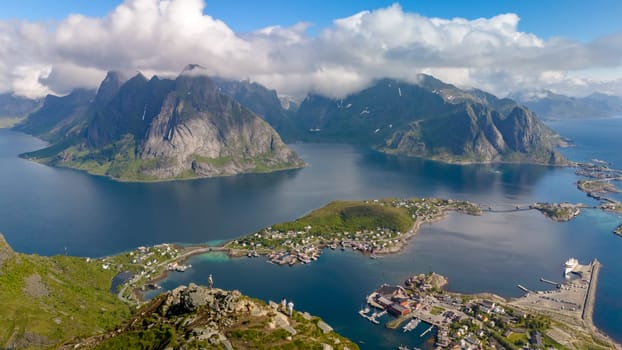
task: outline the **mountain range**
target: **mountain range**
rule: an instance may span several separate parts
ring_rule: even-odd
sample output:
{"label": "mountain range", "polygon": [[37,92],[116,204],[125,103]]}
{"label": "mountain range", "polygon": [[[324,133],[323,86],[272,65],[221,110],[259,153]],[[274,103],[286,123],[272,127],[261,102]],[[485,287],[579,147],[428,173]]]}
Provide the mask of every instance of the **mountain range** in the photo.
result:
{"label": "mountain range", "polygon": [[0,94],[0,118],[4,118],[21,117],[25,116],[37,108],[39,104],[39,100],[18,96],[14,94],[10,93]]}
{"label": "mountain range", "polygon": [[538,91],[514,93],[508,96],[518,101],[526,106],[540,117],[547,120],[556,120],[586,118],[602,118],[622,115],[622,97],[599,93],[595,93],[585,97],[571,97],[554,93],[548,90]]}
{"label": "mountain range", "polygon": [[481,90],[463,90],[427,75],[421,75],[416,85],[391,79],[383,79],[365,90],[342,99],[332,99],[320,96],[309,96],[301,104],[296,116],[299,126],[296,137],[309,141],[321,141],[357,143],[390,153],[434,159],[449,162],[523,162],[547,164],[564,164],[565,160],[554,148],[560,141],[559,137],[539,120],[525,107],[510,99],[500,99]]}
{"label": "mountain range", "polygon": [[96,92],[78,91],[63,97],[47,97],[42,107],[15,129],[45,138],[53,144],[49,148],[25,154],[24,157],[52,165],[74,168],[123,180],[159,180],[216,176],[252,172],[262,172],[299,167],[304,164],[297,155],[286,146],[271,126],[247,108],[228,96],[219,92],[215,84],[199,65],[188,65],[176,79],[161,79],[156,76],[148,80],[140,73],[126,81],[120,73],[110,71]]}
{"label": "mountain range", "polygon": [[27,115],[38,108],[40,104],[39,100],[18,96],[12,93],[4,93],[0,95],[0,128],[6,128],[11,127],[23,120]]}
{"label": "mountain range", "polygon": [[188,65],[176,79],[147,78],[140,73],[128,80],[117,72],[109,72],[97,91],[78,89],[63,97],[50,96],[15,129],[43,138],[51,143],[49,147],[22,156],[51,165],[75,168],[123,180],[144,181],[217,176],[251,172],[263,172],[304,166],[303,161],[283,143],[281,137],[288,142],[337,142],[355,144],[388,153],[459,163],[486,162],[523,162],[543,164],[566,164],[565,159],[554,149],[561,144],[561,138],[548,128],[526,107],[509,98],[501,99],[481,90],[463,90],[427,75],[420,75],[416,84],[392,79],[381,79],[366,89],[341,99],[310,94],[299,104],[278,97],[277,92],[249,80],[234,81],[208,76],[205,69],[197,65]]}

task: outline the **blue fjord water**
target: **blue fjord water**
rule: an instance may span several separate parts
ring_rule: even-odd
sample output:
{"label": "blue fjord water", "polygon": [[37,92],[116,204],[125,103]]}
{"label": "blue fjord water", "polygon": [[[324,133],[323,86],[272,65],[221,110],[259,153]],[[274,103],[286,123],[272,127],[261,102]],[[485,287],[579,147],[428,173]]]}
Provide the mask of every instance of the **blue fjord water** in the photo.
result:
{"label": "blue fjord water", "polygon": [[[424,196],[448,197],[507,207],[539,201],[596,203],[575,188],[574,169],[508,164],[457,166],[404,157],[389,156],[345,145],[296,144],[291,146],[310,164],[307,168],[268,174],[161,183],[121,183],[71,170],[51,168],[17,158],[17,154],[42,147],[44,143],[34,138],[6,130],[0,130],[0,230],[15,249],[22,252],[48,255],[64,253],[80,256],[103,256],[146,245],[168,242],[197,243],[235,238],[276,222],[293,219],[332,200]],[[266,300],[292,299],[298,308],[321,316],[338,331],[358,342],[362,348],[390,348],[401,344],[422,345],[417,330],[407,335],[373,325],[356,314],[366,293],[383,283],[399,283],[412,274],[433,270],[449,277],[449,290],[468,293],[487,291],[510,297],[520,295],[517,282],[535,290],[548,288],[539,278],[561,280],[561,264],[572,255],[585,262],[597,257],[603,264],[594,315],[596,325],[617,340],[622,342],[622,256],[622,239],[610,233],[622,220],[618,215],[587,209],[582,215],[569,223],[555,223],[532,211],[505,214],[489,213],[479,217],[452,214],[444,221],[423,227],[401,254],[372,260],[351,252],[326,252],[319,261],[304,266],[280,267],[265,263],[263,259],[230,259],[222,255],[204,255],[191,258],[192,269],[184,273],[173,273],[162,283],[166,289],[191,282],[204,283],[211,272],[218,287],[235,289]],[[617,134],[622,126],[622,118],[550,123],[552,127],[575,141],[576,146],[562,151],[572,160],[606,159],[621,167],[622,157],[618,152],[622,144]]]}

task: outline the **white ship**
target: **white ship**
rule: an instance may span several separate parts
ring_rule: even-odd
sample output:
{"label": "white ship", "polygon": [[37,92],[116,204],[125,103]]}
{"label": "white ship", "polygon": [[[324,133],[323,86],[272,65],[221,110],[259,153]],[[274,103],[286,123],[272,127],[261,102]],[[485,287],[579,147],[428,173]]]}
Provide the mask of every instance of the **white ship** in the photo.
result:
{"label": "white ship", "polygon": [[564,265],[564,274],[567,275],[573,271],[574,269],[578,264],[578,260],[575,258],[571,258],[567,260]]}

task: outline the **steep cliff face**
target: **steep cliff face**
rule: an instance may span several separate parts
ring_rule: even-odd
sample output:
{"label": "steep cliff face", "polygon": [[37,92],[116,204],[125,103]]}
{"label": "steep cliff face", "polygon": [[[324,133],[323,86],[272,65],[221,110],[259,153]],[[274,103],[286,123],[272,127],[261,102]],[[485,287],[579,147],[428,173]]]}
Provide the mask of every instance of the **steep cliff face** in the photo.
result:
{"label": "steep cliff face", "polygon": [[499,99],[480,90],[462,90],[429,76],[421,76],[419,85],[384,79],[371,87],[341,100],[334,100],[319,96],[308,97],[302,104],[297,115],[300,128],[305,130],[304,139],[308,141],[336,141],[362,144],[387,152],[434,159],[451,162],[524,162],[548,164],[564,164],[563,157],[554,150],[556,136],[527,109],[508,99]]}
{"label": "steep cliff face", "polygon": [[176,176],[185,171],[191,171],[201,176],[224,175],[257,171],[283,166],[299,166],[301,161],[281,140],[278,134],[264,121],[232,99],[225,95],[218,93],[210,79],[205,76],[195,76],[183,74],[177,79],[175,91],[168,94],[159,113],[155,117],[148,130],[139,154],[141,159],[168,159],[167,164],[154,169],[145,170],[147,174],[159,177],[167,177]]}
{"label": "steep cliff face", "polygon": [[269,124],[228,96],[219,92],[210,78],[205,75],[205,70],[195,65],[189,65],[176,80],[154,78],[150,80],[139,74],[123,83],[119,74],[110,72],[102,83],[96,96],[81,117],[82,125],[80,137],[61,140],[50,148],[24,155],[30,158],[54,165],[76,168],[99,174],[127,180],[155,180],[215,176],[254,172],[264,172],[304,166],[303,162],[282,142],[280,137]]}

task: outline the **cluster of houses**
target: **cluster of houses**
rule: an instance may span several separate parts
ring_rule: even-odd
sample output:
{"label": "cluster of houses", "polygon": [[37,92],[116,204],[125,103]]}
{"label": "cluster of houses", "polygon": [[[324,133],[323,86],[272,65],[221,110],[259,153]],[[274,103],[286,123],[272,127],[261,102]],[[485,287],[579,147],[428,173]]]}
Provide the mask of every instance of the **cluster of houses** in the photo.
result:
{"label": "cluster of houses", "polygon": [[476,204],[466,201],[462,201],[449,199],[427,198],[418,198],[420,199],[400,200],[395,200],[391,202],[391,205],[397,208],[407,208],[412,218],[425,221],[431,221],[445,210],[453,210],[469,214],[481,215],[481,208]]}
{"label": "cluster of houses", "polygon": [[[356,250],[375,258],[377,254],[397,251],[404,245],[406,240],[414,232],[410,231],[405,234],[395,230],[379,227],[372,229],[364,229],[351,232],[324,232],[317,234],[312,231],[312,227],[309,225],[300,230],[289,230],[285,232],[268,227],[261,231],[236,240],[227,245],[230,250],[230,254],[236,256],[242,252],[249,257],[256,257],[262,255],[267,255],[270,262],[281,265],[293,265],[299,263],[308,263],[318,258],[324,248],[345,250],[346,248]],[[436,217],[445,209],[449,208],[455,210],[469,212],[478,211],[479,207],[468,202],[430,198],[419,199],[384,201],[375,200],[364,202],[391,206],[397,208],[405,208],[414,220],[420,220],[429,221]]]}
{"label": "cluster of houses", "polygon": [[414,309],[418,308],[420,304],[416,301],[410,298],[403,287],[384,284],[373,293],[368,296],[367,300],[370,305],[379,309],[386,310],[391,314],[398,317],[407,315]]}
{"label": "cluster of houses", "polygon": [[[102,265],[102,269],[107,270],[111,269],[116,270],[129,270],[139,274],[148,278],[155,272],[154,268],[161,262],[178,257],[180,252],[173,246],[169,244],[161,244],[151,247],[140,246],[133,250],[125,254],[99,259]],[[174,266],[170,264],[166,269],[179,271],[184,270],[189,266],[181,265]]]}
{"label": "cluster of houses", "polygon": [[363,230],[352,232],[347,232],[328,233],[321,236],[310,233],[311,226],[307,226],[304,231],[292,231],[282,232],[269,227],[262,231],[234,241],[228,248],[245,251],[248,257],[256,257],[260,255],[267,255],[269,261],[279,265],[293,265],[299,263],[308,263],[318,259],[321,254],[322,249],[329,248],[333,250],[338,248],[342,250],[349,249],[356,250],[366,254],[371,254],[374,258],[376,253],[382,252],[386,248],[404,244],[405,237],[403,237],[401,232],[378,227],[374,230]]}
{"label": "cluster of houses", "polygon": [[280,265],[293,265],[299,263],[307,264],[318,259],[321,254],[321,250],[315,246],[311,245],[312,246],[306,246],[299,248],[297,248],[290,252],[286,251],[271,252],[268,256],[268,261]]}
{"label": "cluster of houses", "polygon": [[[520,335],[512,339],[525,339],[524,346],[530,348],[542,348],[544,344],[542,335],[538,329],[529,328],[525,321],[529,316],[521,311],[508,308],[488,299],[479,299],[467,300],[455,295],[439,291],[437,285],[430,283],[432,275],[419,275],[408,279],[405,287],[384,284],[367,297],[367,301],[370,306],[392,315],[404,321],[413,318],[417,318],[431,326],[437,326],[436,339],[436,345],[441,348],[462,349],[472,349],[491,348],[502,349],[507,347],[501,344],[509,341],[510,337],[514,332]],[[374,315],[381,314],[376,312],[370,317],[363,313],[362,316],[377,324]]]}

